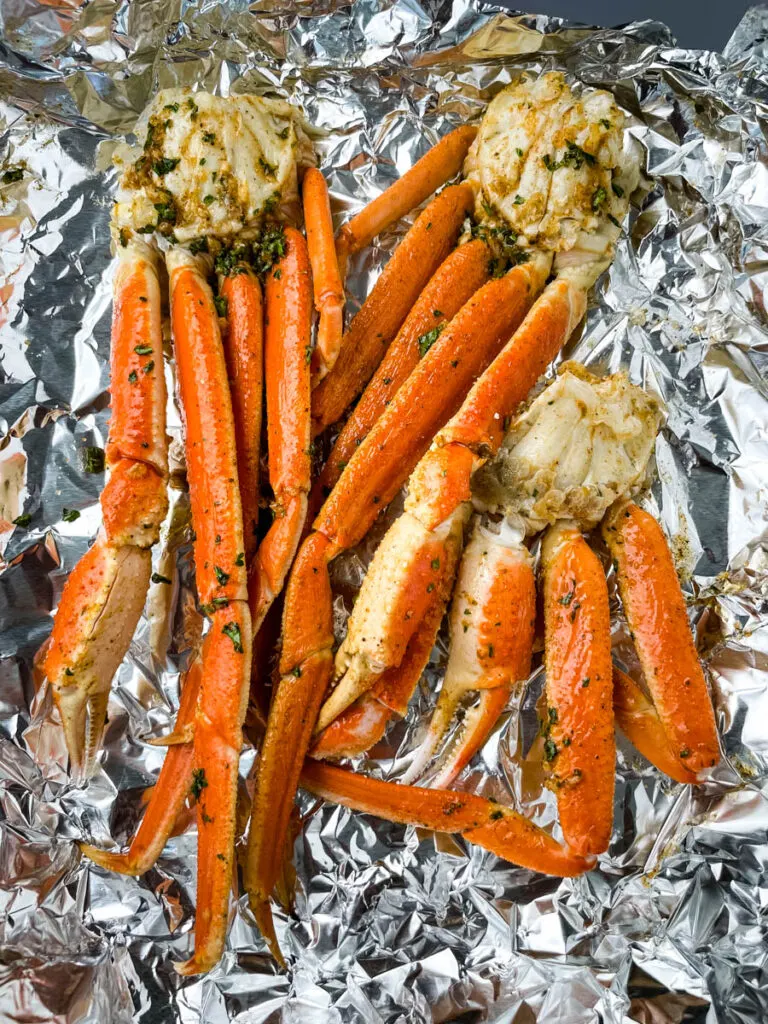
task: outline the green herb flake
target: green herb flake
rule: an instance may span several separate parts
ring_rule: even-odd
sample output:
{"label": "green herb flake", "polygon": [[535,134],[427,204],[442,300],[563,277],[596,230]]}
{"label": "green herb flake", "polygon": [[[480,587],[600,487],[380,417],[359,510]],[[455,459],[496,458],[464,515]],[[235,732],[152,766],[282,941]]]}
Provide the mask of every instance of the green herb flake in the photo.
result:
{"label": "green herb flake", "polygon": [[203,789],[208,787],[208,782],[205,775],[205,769],[201,768],[195,768],[192,772],[192,783],[190,789],[191,794],[195,800],[199,799]]}
{"label": "green herb flake", "polygon": [[173,113],[178,112],[179,108],[179,104],[176,102],[170,104],[166,104],[163,108],[163,110],[167,110]]}
{"label": "green herb flake", "polygon": [[138,376],[136,371],[131,371],[128,375],[128,380],[131,384],[135,384],[138,380]]}
{"label": "green herb flake", "polygon": [[152,168],[155,174],[161,177],[174,170],[180,161],[180,158],[169,158],[163,157],[153,163]]}
{"label": "green herb flake", "polygon": [[588,676],[583,679],[581,683],[581,687],[583,688],[587,688],[589,686],[590,682],[590,677]]}
{"label": "green herb flake", "polygon": [[222,609],[228,607],[230,602],[227,598],[214,598],[211,602],[200,606],[200,609],[203,614],[210,617],[217,611]]}
{"label": "green herb flake", "polygon": [[277,133],[278,137],[282,140],[288,139],[290,128],[291,127],[287,126]]}
{"label": "green herb flake", "polygon": [[434,570],[438,570],[440,567],[440,561],[439,556],[431,561],[431,568]]}
{"label": "green herb flake", "polygon": [[226,317],[228,312],[228,299],[224,296],[219,295],[214,297],[214,304],[219,317]]}
{"label": "green herb flake", "polygon": [[158,219],[157,226],[164,224],[176,224],[177,214],[175,205],[172,199],[168,201],[163,203],[155,203],[154,207],[158,214]]}
{"label": "green herb flake", "polygon": [[240,628],[236,622],[233,621],[226,624],[222,629],[222,633],[226,636],[230,638],[233,644],[235,651],[240,654],[244,653]]}
{"label": "green herb flake", "polygon": [[225,586],[230,578],[230,574],[226,572],[218,566],[214,566],[214,571],[217,581],[220,586]]}
{"label": "green herb flake", "polygon": [[591,206],[593,212],[597,212],[607,199],[607,193],[605,187],[599,186],[592,195]]}
{"label": "green herb flake", "polygon": [[216,134],[213,132],[203,132],[202,137],[203,141],[208,144],[215,144],[216,140]]}
{"label": "green herb flake", "polygon": [[259,165],[266,176],[274,178],[278,166],[269,164],[263,157],[259,157]]}
{"label": "green herb flake", "polygon": [[19,167],[20,168],[11,168],[2,173],[2,184],[10,184],[23,180],[23,169]]}
{"label": "green herb flake", "polygon": [[619,198],[623,198],[625,193],[623,188],[617,183],[613,182],[611,187],[615,195]]}
{"label": "green herb flake", "polygon": [[514,205],[521,205],[525,203],[525,199],[522,195],[517,194],[514,200]]}
{"label": "green herb flake", "polygon": [[679,753],[679,757],[682,759],[686,759],[690,757],[691,751],[687,748],[683,748]]}
{"label": "green herb flake", "polygon": [[524,154],[523,149],[518,147],[516,149],[516,153],[518,157],[518,158],[522,158]]}
{"label": "green herb flake", "polygon": [[553,707],[548,707],[548,715],[549,723],[553,724],[558,722],[558,715],[557,708]]}
{"label": "green herb flake", "polygon": [[154,369],[155,364],[154,360],[150,360],[143,368],[143,372],[146,374],[151,374]]}
{"label": "green herb flake", "polygon": [[66,522],[73,522],[80,518],[81,513],[77,510],[73,509],[69,509],[65,507],[62,513],[62,519]]}
{"label": "green herb flake", "polygon": [[234,564],[239,567],[244,566],[245,562],[245,556],[244,552],[240,552],[237,556]]}
{"label": "green herb flake", "polygon": [[209,245],[207,236],[202,236],[202,237],[191,241],[189,245],[189,250],[192,255],[196,255],[202,253],[209,253]]}
{"label": "green herb flake", "polygon": [[445,324],[440,324],[421,335],[418,339],[417,343],[420,359],[424,357],[435,343],[444,329]]}
{"label": "green herb flake", "polygon": [[160,584],[171,585],[173,580],[157,572],[153,572],[151,576],[151,582],[155,584]]}
{"label": "green herb flake", "polygon": [[294,677],[299,678],[302,676],[302,671],[301,667],[297,665],[291,671],[291,673]]}
{"label": "green herb flake", "polygon": [[489,821],[497,821],[502,819],[504,815],[502,810],[498,809],[491,812],[489,816]]}
{"label": "green herb flake", "polygon": [[609,213],[607,218],[613,223],[615,227],[621,229],[621,225],[617,218],[613,215]]}
{"label": "green herb flake", "polygon": [[601,120],[600,118],[600,123],[606,130],[610,130],[612,126],[610,121],[606,118],[602,118]]}
{"label": "green herb flake", "polygon": [[29,513],[23,513],[12,520],[12,524],[20,528],[27,528],[30,524],[32,520],[32,515]]}
{"label": "green herb flake", "polygon": [[152,353],[153,349],[151,345],[145,344],[134,346],[134,351],[139,355],[148,355]]}
{"label": "green herb flake", "polygon": [[119,240],[121,247],[125,248],[128,244],[130,239],[130,233],[127,228],[121,228],[119,232]]}
{"label": "green herb flake", "polygon": [[93,474],[98,474],[104,472],[105,458],[105,454],[104,449],[96,446],[87,446],[83,452],[84,471]]}
{"label": "green herb flake", "polygon": [[557,747],[553,740],[547,738],[544,743],[544,761],[550,762],[554,760],[558,753]]}
{"label": "green herb flake", "polygon": [[210,205],[215,201],[215,197],[213,195],[209,194],[203,198],[204,205]]}

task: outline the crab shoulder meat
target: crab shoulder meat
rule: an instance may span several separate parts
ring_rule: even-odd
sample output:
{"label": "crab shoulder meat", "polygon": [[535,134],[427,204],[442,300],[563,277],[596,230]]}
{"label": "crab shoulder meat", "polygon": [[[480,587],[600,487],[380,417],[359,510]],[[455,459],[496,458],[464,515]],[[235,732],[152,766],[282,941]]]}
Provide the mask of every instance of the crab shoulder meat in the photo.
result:
{"label": "crab shoulder meat", "polygon": [[464,174],[476,192],[476,220],[499,231],[512,233],[521,249],[531,248],[555,254],[555,272],[568,269],[570,277],[580,268],[578,284],[587,289],[612,260],[614,244],[627,211],[629,196],[638,183],[639,164],[636,144],[624,130],[624,115],[607,90],[585,90],[579,95],[568,84],[562,74],[553,72],[534,78],[525,77],[500,92],[489,105],[464,166]]}
{"label": "crab shoulder meat", "polygon": [[121,243],[133,232],[148,234],[156,230],[183,243],[210,234],[221,238],[241,234],[258,223],[263,214],[298,197],[297,166],[312,163],[311,148],[295,109],[285,101],[246,94],[226,98],[187,89],[170,89],[159,92],[135,129],[143,148],[118,151],[114,160],[122,169],[113,221]]}
{"label": "crab shoulder meat", "polygon": [[482,507],[520,516],[529,534],[538,532],[559,519],[574,519],[585,529],[596,526],[616,499],[631,497],[644,486],[662,416],[659,401],[619,373],[600,379],[574,364],[565,364],[556,380],[544,390],[514,422],[497,457],[476,473],[473,482],[474,499]]}

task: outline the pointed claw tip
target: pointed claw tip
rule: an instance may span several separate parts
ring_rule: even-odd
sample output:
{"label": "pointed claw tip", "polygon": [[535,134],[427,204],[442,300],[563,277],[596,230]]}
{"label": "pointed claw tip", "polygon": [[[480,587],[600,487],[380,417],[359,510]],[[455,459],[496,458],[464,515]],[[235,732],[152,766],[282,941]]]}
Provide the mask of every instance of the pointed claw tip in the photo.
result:
{"label": "pointed claw tip", "polygon": [[251,897],[249,901],[251,912],[272,956],[281,969],[285,970],[287,966],[278,942],[274,926],[274,921],[269,900]]}
{"label": "pointed claw tip", "polygon": [[137,875],[142,874],[129,859],[126,854],[117,854],[86,843],[78,843],[81,854],[86,857],[96,865],[106,870],[117,873],[129,875]]}

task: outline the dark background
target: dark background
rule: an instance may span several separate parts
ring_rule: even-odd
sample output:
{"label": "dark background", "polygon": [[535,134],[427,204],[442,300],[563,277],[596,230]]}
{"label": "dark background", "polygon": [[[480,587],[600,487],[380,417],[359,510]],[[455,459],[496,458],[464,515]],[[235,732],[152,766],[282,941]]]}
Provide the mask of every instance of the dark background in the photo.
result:
{"label": "dark background", "polygon": [[641,19],[656,19],[668,25],[682,47],[722,50],[747,8],[756,5],[756,0],[653,0],[553,0],[518,2],[502,1],[507,6],[533,13],[546,13],[562,17],[574,22],[610,27]]}

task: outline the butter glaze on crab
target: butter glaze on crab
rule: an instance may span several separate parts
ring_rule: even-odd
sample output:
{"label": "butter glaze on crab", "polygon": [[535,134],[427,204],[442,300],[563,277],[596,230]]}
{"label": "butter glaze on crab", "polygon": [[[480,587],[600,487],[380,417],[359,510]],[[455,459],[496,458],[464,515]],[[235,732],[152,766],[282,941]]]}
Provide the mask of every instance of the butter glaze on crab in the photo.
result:
{"label": "butter glaze on crab", "polygon": [[536,78],[525,77],[501,91],[490,103],[464,165],[464,175],[476,192],[476,220],[491,226],[503,224],[516,233],[519,247],[555,254],[555,272],[584,273],[583,287],[588,287],[610,263],[632,191],[638,183],[639,165],[636,143],[624,132],[624,115],[609,92],[595,89],[576,96],[562,74],[553,72]]}
{"label": "butter glaze on crab", "polygon": [[536,533],[560,519],[575,519],[585,530],[595,526],[614,502],[634,496],[645,485],[657,435],[663,416],[657,399],[629,381],[624,372],[598,379],[576,364],[565,364],[556,380],[546,388],[514,422],[497,456],[478,471],[473,480],[473,495],[479,507],[520,517],[528,534]]}
{"label": "butter glaze on crab", "polygon": [[126,232],[150,233],[150,228],[184,243],[207,234],[223,238],[246,233],[257,226],[263,215],[298,198],[297,167],[313,163],[311,146],[299,120],[298,111],[283,100],[245,94],[226,98],[178,87],[159,92],[137,125],[136,132],[144,148],[122,148],[116,152],[115,165],[123,168],[113,218],[117,236],[125,241]]}

